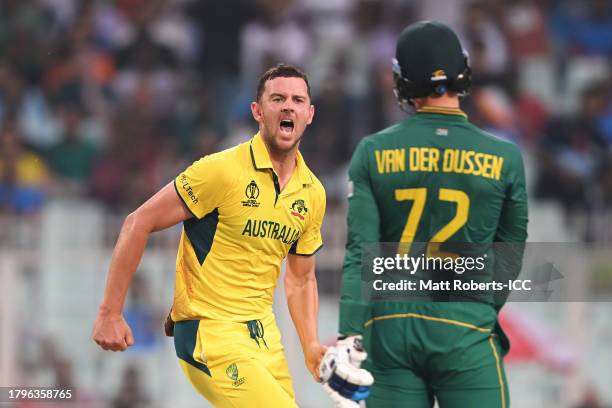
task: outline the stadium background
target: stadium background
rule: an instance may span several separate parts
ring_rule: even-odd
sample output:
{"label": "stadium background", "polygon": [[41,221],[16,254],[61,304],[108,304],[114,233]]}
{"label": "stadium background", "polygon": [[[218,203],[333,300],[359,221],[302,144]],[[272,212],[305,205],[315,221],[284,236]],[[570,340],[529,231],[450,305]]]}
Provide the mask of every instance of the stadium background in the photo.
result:
{"label": "stadium background", "polygon": [[[403,117],[393,97],[390,64],[397,34],[408,23],[422,19],[437,19],[455,28],[470,54],[475,84],[463,107],[474,123],[521,146],[526,162],[530,200],[530,240],[599,246],[604,262],[579,265],[580,281],[602,299],[611,299],[612,224],[612,87],[610,63],[612,55],[612,2],[605,0],[492,0],[486,1],[450,0],[222,0],[1,0],[0,5],[0,386],[19,385],[69,386],[78,391],[77,407],[206,407],[179,370],[170,341],[162,335],[162,322],[172,300],[174,262],[180,227],[154,235],[130,291],[125,313],[135,332],[137,345],[125,353],[103,353],[90,339],[91,326],[100,300],[111,249],[124,216],[196,158],[246,140],[256,131],[248,106],[254,95],[256,79],[268,66],[281,61],[299,65],[309,74],[317,113],[301,147],[308,163],[327,188],[328,208],[324,228],[325,247],[318,255],[321,302],[321,338],[328,343],[336,337],[337,305],[343,252],[347,161],[360,138]],[[505,309],[504,319],[517,346],[506,361],[514,407],[551,407],[592,408],[612,405],[612,305],[604,302],[583,303],[513,303]],[[289,319],[280,284],[277,311],[301,407],[329,406],[325,396],[304,370],[299,343]]]}

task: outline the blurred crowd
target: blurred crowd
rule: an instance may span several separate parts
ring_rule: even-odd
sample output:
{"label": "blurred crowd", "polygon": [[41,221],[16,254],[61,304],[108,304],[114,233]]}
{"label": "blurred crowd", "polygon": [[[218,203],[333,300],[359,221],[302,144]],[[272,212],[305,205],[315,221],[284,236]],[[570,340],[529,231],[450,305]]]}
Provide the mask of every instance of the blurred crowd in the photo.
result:
{"label": "blurred crowd", "polygon": [[605,0],[307,0],[5,0],[0,3],[0,213],[33,215],[53,196],[94,198],[115,212],[133,209],[195,159],[248,139],[257,130],[249,109],[259,74],[278,62],[297,64],[310,76],[316,115],[301,147],[307,161],[327,186],[330,205],[337,205],[343,199],[346,164],[355,145],[362,137],[405,117],[394,99],[390,66],[398,33],[411,21],[434,18],[450,25],[459,33],[474,70],[474,87],[463,105],[472,122],[503,138],[511,140],[536,159],[536,175],[531,189],[537,197],[559,201],[568,209],[600,209],[612,206],[612,84],[609,67],[612,54],[612,2]]}
{"label": "blurred crowd", "polygon": [[[0,215],[32,217],[53,197],[87,198],[102,203],[111,213],[131,211],[197,158],[247,140],[257,129],[249,109],[260,73],[280,61],[300,66],[309,75],[316,114],[301,146],[305,159],[327,187],[328,206],[341,206],[345,196],[347,163],[359,139],[406,117],[394,100],[391,67],[397,36],[405,25],[421,19],[437,19],[456,29],[469,55],[474,74],[471,95],[461,104],[472,122],[500,137],[517,143],[533,164],[530,191],[533,198],[556,201],[569,211],[594,212],[612,210],[612,6],[610,0],[1,0],[0,5]],[[158,347],[163,311],[148,303],[147,283],[137,280],[126,314],[145,351]],[[24,369],[28,377],[41,370],[58,386],[74,386],[73,368],[68,358],[45,338],[41,358]],[[128,365],[123,375],[122,387],[108,403],[114,408],[152,406],[142,388],[142,370]],[[79,406],[96,406],[87,390],[79,391]],[[583,407],[601,407],[593,396],[586,396]],[[338,285],[337,273],[327,279]]]}

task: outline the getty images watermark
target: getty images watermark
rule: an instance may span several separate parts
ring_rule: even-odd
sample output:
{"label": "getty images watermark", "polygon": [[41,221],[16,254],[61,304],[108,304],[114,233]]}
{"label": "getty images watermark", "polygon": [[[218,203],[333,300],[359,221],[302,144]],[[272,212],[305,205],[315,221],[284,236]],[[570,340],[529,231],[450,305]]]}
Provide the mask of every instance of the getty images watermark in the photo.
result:
{"label": "getty images watermark", "polygon": [[362,248],[362,293],[365,299],[378,300],[433,301],[437,302],[460,301],[478,301],[498,305],[511,301],[612,301],[612,252],[609,248],[578,243],[501,243],[483,244],[461,243],[414,243],[408,244],[386,243],[363,243]]}
{"label": "getty images watermark", "polygon": [[[441,256],[434,254],[421,254],[417,256],[410,256],[406,254],[397,254],[391,257],[380,256],[372,258],[372,273],[379,276],[387,272],[402,272],[413,276],[419,271],[428,273],[441,272],[451,272],[457,275],[469,274],[484,271],[487,266],[487,254],[485,253],[481,256],[474,257],[470,256]],[[532,279],[509,279],[505,281],[498,281],[494,279],[489,281],[476,281],[472,279],[465,280],[460,278],[435,280],[431,279],[401,279],[397,281],[387,281],[382,277],[373,281],[372,288],[377,291],[450,291],[479,291],[532,290]]]}

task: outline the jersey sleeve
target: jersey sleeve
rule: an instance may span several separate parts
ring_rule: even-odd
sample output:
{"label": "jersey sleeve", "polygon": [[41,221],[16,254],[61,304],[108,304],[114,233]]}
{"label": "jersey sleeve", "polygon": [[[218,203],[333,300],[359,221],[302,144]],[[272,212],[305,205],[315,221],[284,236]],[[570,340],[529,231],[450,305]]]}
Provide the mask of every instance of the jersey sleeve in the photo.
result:
{"label": "jersey sleeve", "polygon": [[[519,150],[515,147],[512,154],[512,165],[509,171],[506,189],[506,195],[501,212],[495,236],[495,280],[506,281],[510,279],[516,279],[521,270],[525,243],[527,236],[528,212],[527,196],[523,160]],[[502,307],[510,292],[499,291],[497,295],[496,306],[498,310]]]}
{"label": "jersey sleeve", "polygon": [[177,193],[192,214],[199,219],[212,211],[221,205],[231,187],[232,179],[231,173],[224,164],[223,158],[218,155],[209,155],[198,160],[188,167],[175,178],[174,183]]}
{"label": "jersey sleeve", "polygon": [[362,334],[364,325],[370,314],[370,308],[368,300],[362,298],[362,270],[361,266],[362,250],[362,242],[378,242],[380,238],[379,228],[379,214],[370,180],[367,151],[367,146],[364,139],[358,146],[353,156],[349,169],[349,188],[347,226],[348,224],[346,251],[343,267],[342,284],[340,305],[339,332],[344,335]]}
{"label": "jersey sleeve", "polygon": [[321,230],[326,207],[326,200],[325,191],[322,186],[317,186],[315,196],[316,194],[315,200],[313,200],[313,213],[311,218],[303,233],[299,238],[292,246],[288,252],[294,255],[307,256],[314,255],[323,245]]}
{"label": "jersey sleeve", "polygon": [[525,242],[527,237],[528,210],[525,177],[523,160],[518,148],[515,147],[513,154],[513,165],[510,169],[508,176],[508,183],[506,189],[506,195],[495,236],[495,242]]}

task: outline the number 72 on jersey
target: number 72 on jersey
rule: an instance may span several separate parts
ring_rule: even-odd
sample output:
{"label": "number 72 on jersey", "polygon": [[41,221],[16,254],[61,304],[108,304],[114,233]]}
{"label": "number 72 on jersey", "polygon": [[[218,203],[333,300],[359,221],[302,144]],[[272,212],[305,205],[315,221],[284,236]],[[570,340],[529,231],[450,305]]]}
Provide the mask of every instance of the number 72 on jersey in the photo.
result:
{"label": "number 72 on jersey", "polygon": [[[427,253],[429,256],[435,253],[438,257],[442,255],[439,250],[440,244],[446,241],[455,234],[458,230],[464,226],[468,219],[469,214],[470,202],[469,196],[463,191],[454,189],[440,188],[438,191],[438,199],[441,201],[456,203],[456,211],[453,218],[437,232],[433,235],[428,246]],[[413,201],[409,214],[400,239],[400,243],[408,244],[402,248],[402,253],[409,253],[410,249],[410,245],[414,240],[423,212],[427,198],[428,188],[409,188],[407,189],[395,189],[395,201]],[[447,256],[455,256],[452,254],[447,254]]]}

